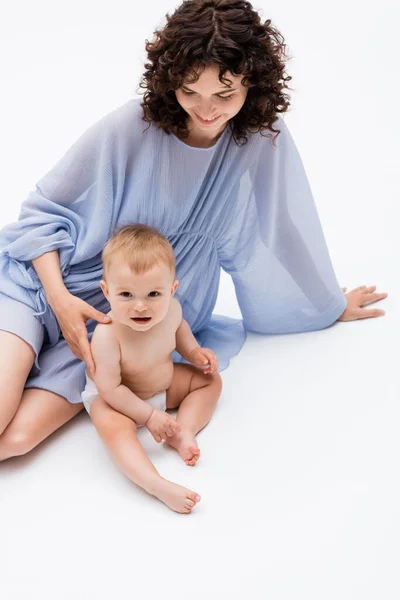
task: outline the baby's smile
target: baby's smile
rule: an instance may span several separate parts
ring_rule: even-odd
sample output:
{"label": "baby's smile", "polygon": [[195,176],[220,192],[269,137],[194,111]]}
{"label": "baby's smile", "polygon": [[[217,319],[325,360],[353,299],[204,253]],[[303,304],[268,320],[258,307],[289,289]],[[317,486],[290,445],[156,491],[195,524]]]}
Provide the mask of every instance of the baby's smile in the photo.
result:
{"label": "baby's smile", "polygon": [[130,319],[136,322],[134,323],[141,324],[148,323],[151,319],[151,317],[134,317]]}

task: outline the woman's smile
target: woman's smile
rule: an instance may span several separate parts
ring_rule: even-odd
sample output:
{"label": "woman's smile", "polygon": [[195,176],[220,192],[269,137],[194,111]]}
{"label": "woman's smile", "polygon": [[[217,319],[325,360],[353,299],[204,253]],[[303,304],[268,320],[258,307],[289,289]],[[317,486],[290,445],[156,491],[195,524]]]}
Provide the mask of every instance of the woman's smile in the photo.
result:
{"label": "woman's smile", "polygon": [[215,123],[219,119],[221,115],[218,115],[218,116],[211,119],[204,119],[201,117],[196,113],[194,113],[200,122],[205,125],[211,125]]}

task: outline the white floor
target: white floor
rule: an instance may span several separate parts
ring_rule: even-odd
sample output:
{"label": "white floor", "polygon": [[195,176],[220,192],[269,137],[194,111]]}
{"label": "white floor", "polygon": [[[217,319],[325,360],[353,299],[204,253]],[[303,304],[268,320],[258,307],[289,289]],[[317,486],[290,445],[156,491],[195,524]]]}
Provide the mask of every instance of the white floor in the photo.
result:
{"label": "white floor", "polygon": [[[303,157],[340,285],[350,288],[372,283],[390,296],[378,306],[388,311],[383,318],[336,324],[327,330],[298,335],[266,336],[251,334],[242,350],[223,374],[223,393],[212,422],[199,434],[202,460],[191,470],[173,451],[156,444],[145,430],[140,435],[147,451],[162,475],[199,492],[203,498],[192,515],[178,515],[134,486],[118,472],[96,434],[88,416],[83,413],[29,455],[0,464],[0,600],[119,600],[144,599],[205,600],[399,600],[398,566],[400,561],[400,503],[399,310],[399,152],[400,126],[397,93],[399,8],[390,0],[382,0],[369,11],[364,2],[339,2],[329,14],[319,2],[260,2],[264,20],[270,17],[289,45],[292,107],[285,120]],[[0,8],[2,71],[0,106],[0,162],[2,166],[0,226],[17,218],[20,202],[89,125],[133,96],[142,68],[144,43],[167,11],[172,11],[178,2],[154,0],[150,12],[126,0],[116,0],[111,13],[108,3],[70,0],[56,4],[41,0],[33,4],[6,3]],[[223,275],[216,313],[239,316],[230,279]]]}
{"label": "white floor", "polygon": [[[156,444],[147,431],[141,431],[141,440],[160,473],[199,492],[203,498],[192,515],[177,515],[130,483],[117,470],[97,436],[87,414],[81,414],[30,455],[0,464],[1,597],[7,600],[131,598],[142,592],[144,598],[228,598],[334,600],[399,598],[400,585],[395,574],[399,559],[399,438],[398,351],[399,316],[395,312],[395,297],[400,291],[393,278],[381,277],[392,296],[381,304],[388,312],[384,318],[337,324],[327,330],[298,335],[270,336],[250,334],[242,351],[223,373],[224,391],[212,422],[198,435],[203,457],[194,469],[186,466],[172,450]],[[234,314],[229,280],[223,277],[219,306]]]}

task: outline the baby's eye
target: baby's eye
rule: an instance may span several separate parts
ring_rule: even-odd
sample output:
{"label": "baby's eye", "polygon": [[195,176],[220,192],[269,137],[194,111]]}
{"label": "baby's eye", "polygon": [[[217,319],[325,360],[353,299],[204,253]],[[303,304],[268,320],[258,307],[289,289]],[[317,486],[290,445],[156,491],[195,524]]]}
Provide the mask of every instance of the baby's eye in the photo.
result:
{"label": "baby's eye", "polygon": [[130,297],[131,295],[131,293],[129,292],[121,292],[121,294],[120,295],[124,297]]}
{"label": "baby's eye", "polygon": [[157,297],[159,294],[160,296],[159,292],[155,291],[153,291],[149,293],[149,295],[153,294],[157,294],[157,296],[153,296],[153,297]]}

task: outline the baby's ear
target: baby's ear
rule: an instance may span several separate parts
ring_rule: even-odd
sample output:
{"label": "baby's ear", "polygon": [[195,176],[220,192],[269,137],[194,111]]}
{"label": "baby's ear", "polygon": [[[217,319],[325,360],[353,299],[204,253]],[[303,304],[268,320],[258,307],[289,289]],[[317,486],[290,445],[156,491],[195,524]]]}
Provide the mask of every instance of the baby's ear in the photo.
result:
{"label": "baby's ear", "polygon": [[100,286],[104,295],[107,299],[108,301],[108,288],[107,283],[103,280],[100,281]]}
{"label": "baby's ear", "polygon": [[177,289],[179,285],[179,281],[177,280],[175,280],[172,287],[172,295],[174,295],[175,294]]}

